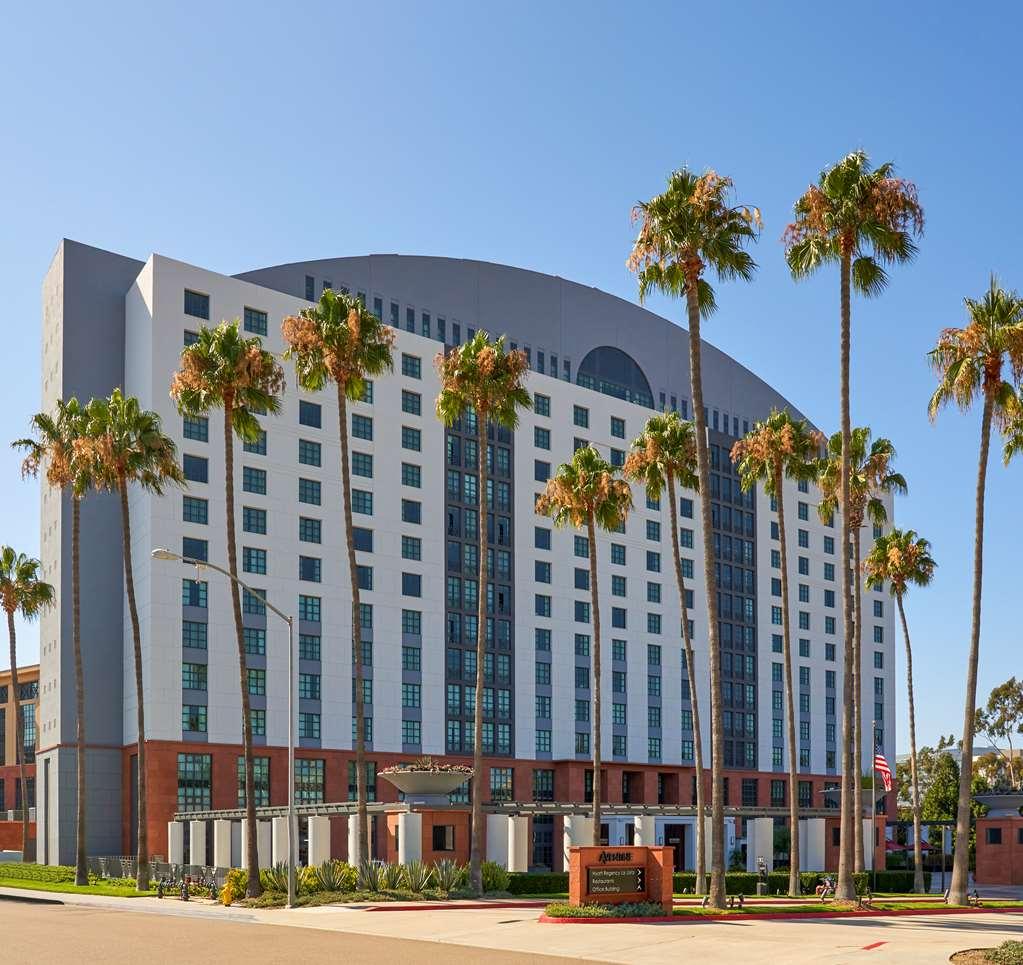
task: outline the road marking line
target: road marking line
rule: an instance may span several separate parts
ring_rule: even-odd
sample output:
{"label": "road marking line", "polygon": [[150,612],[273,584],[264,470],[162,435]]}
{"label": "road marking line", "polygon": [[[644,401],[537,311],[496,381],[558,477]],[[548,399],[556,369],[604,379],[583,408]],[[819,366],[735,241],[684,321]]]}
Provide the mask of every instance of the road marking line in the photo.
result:
{"label": "road marking line", "polygon": [[867,945],[862,947],[862,950],[872,950],[877,948],[889,942],[881,940]]}

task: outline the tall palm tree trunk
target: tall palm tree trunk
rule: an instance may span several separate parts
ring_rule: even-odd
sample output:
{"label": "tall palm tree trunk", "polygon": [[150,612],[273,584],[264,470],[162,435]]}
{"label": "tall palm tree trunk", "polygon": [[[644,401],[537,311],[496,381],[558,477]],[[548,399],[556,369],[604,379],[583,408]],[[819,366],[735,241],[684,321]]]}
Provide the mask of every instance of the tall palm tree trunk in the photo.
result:
{"label": "tall palm tree trunk", "polygon": [[24,729],[21,710],[19,686],[17,669],[16,634],[13,609],[6,609],[9,635],[12,703],[15,719],[16,760],[19,766],[19,778],[21,789],[22,849],[22,859],[25,863],[30,859],[27,780],[25,766]]}
{"label": "tall palm tree trunk", "polygon": [[912,662],[912,651],[908,625],[904,610],[902,594],[897,594],[896,599],[904,635],[906,653],[910,748],[910,760],[912,791],[912,803],[914,834],[914,892],[924,893],[923,859],[921,837],[921,815],[917,761],[917,753],[915,731],[915,707]]}
{"label": "tall palm tree trunk", "polygon": [[709,456],[703,398],[699,308],[697,287],[699,272],[690,271],[686,287],[692,396],[696,434],[705,589],[707,605],[707,630],[711,701],[711,758],[712,780],[711,826],[711,878],[709,892],[709,906],[716,908],[725,908],[724,804],[723,797],[723,761],[724,743],[722,725],[721,673],[718,637],[718,614],[714,569],[709,474]]}
{"label": "tall palm tree trunk", "polygon": [[967,671],[963,736],[954,856],[949,902],[954,905],[966,905],[967,899],[970,843],[974,730],[981,619],[985,488],[993,409],[993,398],[986,392],[982,421],[976,493],[976,510],[971,641]]}
{"label": "tall palm tree trunk", "polygon": [[86,789],[85,730],[85,707],[80,625],[80,499],[72,496],[72,559],[73,655],[75,668],[77,797],[76,806],[76,865],[75,884],[81,886],[88,885],[88,872],[86,862]]}
{"label": "tall palm tree trunk", "polygon": [[853,631],[854,609],[850,560],[850,453],[851,431],[850,402],[850,312],[851,244],[843,238],[841,254],[840,385],[840,411],[842,444],[840,482],[841,537],[844,647],[843,652],[843,693],[842,764],[839,861],[835,896],[839,900],[855,900],[855,888],[852,874],[854,863],[854,827],[856,807],[853,796],[858,796],[858,779],[854,781],[853,738],[854,725],[853,674]]}
{"label": "tall palm tree trunk", "polygon": [[138,801],[137,808],[137,857],[136,884],[137,890],[148,890],[150,882],[147,826],[146,781],[144,694],[140,627],[134,587],[131,545],[131,533],[127,483],[124,477],[119,477],[119,488],[122,528],[122,550],[124,561],[126,591],[132,630],[137,710],[137,778]]}
{"label": "tall palm tree trunk", "polygon": [[483,740],[482,736],[483,714],[483,696],[485,684],[486,608],[488,574],[488,517],[489,511],[487,491],[487,410],[480,406],[476,411],[476,423],[479,514],[478,521],[479,559],[478,564],[479,582],[477,588],[476,677],[474,709],[473,766],[471,805],[471,821],[472,835],[470,855],[470,881],[472,889],[478,897],[483,895],[482,860],[484,849],[484,826],[482,805],[485,783],[483,779]]}
{"label": "tall palm tree trunk", "polygon": [[853,742],[853,761],[855,786],[854,803],[854,872],[865,871],[865,847],[863,830],[862,799],[862,777],[863,772],[862,743],[862,625],[861,542],[860,524],[856,523],[853,533],[854,573],[855,588],[854,595],[853,671]]}
{"label": "tall palm tree trunk", "polygon": [[779,463],[774,479],[778,517],[781,564],[784,676],[785,677],[789,784],[790,855],[789,866],[789,893],[792,897],[801,895],[799,856],[798,758],[798,746],[796,742],[795,711],[795,696],[792,671],[789,594],[787,560],[787,539],[784,508],[783,479]]}
{"label": "tall palm tree trunk", "polygon": [[593,709],[592,722],[593,746],[593,779],[592,824],[593,846],[599,846],[601,841],[601,795],[602,785],[601,776],[602,756],[601,739],[601,631],[597,569],[596,533],[592,512],[587,521],[588,546],[592,617],[594,633],[591,652]]}
{"label": "tall palm tree trunk", "polygon": [[225,393],[224,409],[225,496],[228,562],[231,579],[229,589],[234,619],[239,666],[245,782],[247,883],[247,897],[258,897],[262,891],[259,874],[258,847],[254,785],[254,770],[252,732],[243,623],[239,588],[237,582],[237,553],[235,523],[234,470],[233,399]]}
{"label": "tall palm tree trunk", "polygon": [[674,476],[669,472],[667,479],[674,566],[679,597],[684,647],[686,656],[694,737],[694,765],[696,783],[695,868],[695,894],[703,894],[706,890],[705,818],[703,776],[702,737],[693,650],[689,626],[684,579],[682,570],[679,543],[677,514],[678,510]]}
{"label": "tall palm tree trunk", "polygon": [[366,776],[366,762],[365,701],[363,685],[363,662],[361,620],[361,598],[355,549],[351,497],[350,465],[347,399],[343,386],[338,384],[339,430],[344,520],[352,600],[352,620],[353,660],[355,684],[355,762],[356,780],[358,861],[370,859],[368,827],[368,800]]}

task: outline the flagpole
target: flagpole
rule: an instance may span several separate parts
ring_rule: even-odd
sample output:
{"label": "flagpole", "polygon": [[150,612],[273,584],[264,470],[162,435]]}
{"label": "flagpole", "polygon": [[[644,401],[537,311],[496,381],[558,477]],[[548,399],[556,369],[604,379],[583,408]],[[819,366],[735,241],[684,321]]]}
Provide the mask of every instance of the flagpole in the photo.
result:
{"label": "flagpole", "polygon": [[875,844],[876,826],[876,756],[877,752],[876,729],[876,719],[872,723],[872,743],[873,749],[872,760],[872,785],[871,812],[872,816],[870,840],[871,846],[871,853],[872,891],[876,891],[876,848]]}

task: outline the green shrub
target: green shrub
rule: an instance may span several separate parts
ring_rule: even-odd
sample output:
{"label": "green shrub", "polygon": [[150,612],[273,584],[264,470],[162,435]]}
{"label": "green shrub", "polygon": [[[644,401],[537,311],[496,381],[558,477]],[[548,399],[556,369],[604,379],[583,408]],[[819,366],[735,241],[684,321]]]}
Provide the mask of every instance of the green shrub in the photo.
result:
{"label": "green shrub", "polygon": [[546,873],[511,873],[506,890],[513,894],[535,894],[542,895],[568,893],[568,872],[548,872]]}
{"label": "green shrub", "polygon": [[316,868],[305,866],[299,866],[296,870],[296,895],[311,895],[323,890],[320,885]]}
{"label": "green shrub", "polygon": [[260,869],[260,882],[264,891],[286,893],[288,889],[288,867],[286,862],[278,862],[268,868]]}
{"label": "green shrub", "polygon": [[1023,965],[1023,942],[1008,940],[997,947],[988,951],[987,956],[988,960],[996,965]]}
{"label": "green shrub", "polygon": [[360,891],[373,892],[378,892],[382,890],[382,882],[383,868],[388,866],[382,866],[369,859],[364,859],[360,864],[358,871],[357,886]]}
{"label": "green shrub", "polygon": [[431,886],[434,876],[434,869],[420,860],[415,860],[402,867],[402,885],[414,893],[422,893]]}
{"label": "green shrub", "polygon": [[387,864],[382,867],[380,871],[380,890],[396,890],[402,888],[404,879],[404,866],[397,864]]}
{"label": "green shrub", "polygon": [[331,892],[349,892],[354,890],[357,883],[358,873],[356,869],[347,863],[335,859],[331,859],[324,862],[313,870],[317,880],[317,890]]}
{"label": "green shrub", "polygon": [[509,887],[509,874],[503,866],[491,861],[484,861],[481,868],[483,888],[484,892],[507,892]]}
{"label": "green shrub", "polygon": [[223,887],[221,891],[221,900],[224,905],[228,905],[246,898],[248,878],[247,870],[239,868],[234,868],[229,870]]}
{"label": "green shrub", "polygon": [[467,874],[467,868],[448,858],[436,863],[434,867],[434,877],[438,888],[442,891],[450,893],[464,886]]}
{"label": "green shrub", "polygon": [[[72,866],[57,866],[39,865],[31,863],[3,862],[0,865],[0,878],[59,883],[74,882],[76,869]],[[95,876],[90,875],[90,881],[95,880]]]}
{"label": "green shrub", "polygon": [[615,918],[658,917],[665,916],[665,911],[660,904],[649,902],[627,903],[614,905],[598,904],[589,904],[581,906],[572,905],[565,902],[552,902],[545,907],[545,915],[554,918]]}

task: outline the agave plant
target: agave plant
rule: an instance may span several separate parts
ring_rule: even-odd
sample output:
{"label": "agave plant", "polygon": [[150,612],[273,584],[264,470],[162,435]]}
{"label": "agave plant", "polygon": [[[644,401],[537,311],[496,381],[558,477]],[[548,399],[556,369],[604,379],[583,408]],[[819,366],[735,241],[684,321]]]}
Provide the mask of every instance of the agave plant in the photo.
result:
{"label": "agave plant", "polygon": [[320,889],[324,891],[338,892],[343,891],[353,891],[356,885],[358,874],[357,870],[350,865],[338,859],[329,859],[313,869]]}
{"label": "agave plant", "polygon": [[421,893],[432,885],[434,877],[434,871],[432,867],[420,860],[414,860],[402,867],[402,884],[414,893]]}
{"label": "agave plant", "polygon": [[434,876],[437,887],[442,891],[451,892],[463,886],[466,879],[466,868],[448,858],[434,864]]}
{"label": "agave plant", "polygon": [[269,867],[261,870],[260,874],[263,890],[282,893],[288,891],[288,866],[286,862],[280,861]]}
{"label": "agave plant", "polygon": [[382,890],[396,890],[402,887],[404,882],[404,869],[402,865],[398,864],[386,864],[381,869],[380,878]]}
{"label": "agave plant", "polygon": [[370,859],[365,859],[359,864],[358,875],[358,888],[360,891],[379,892],[382,886],[382,866]]}

